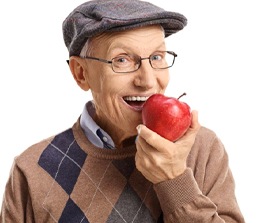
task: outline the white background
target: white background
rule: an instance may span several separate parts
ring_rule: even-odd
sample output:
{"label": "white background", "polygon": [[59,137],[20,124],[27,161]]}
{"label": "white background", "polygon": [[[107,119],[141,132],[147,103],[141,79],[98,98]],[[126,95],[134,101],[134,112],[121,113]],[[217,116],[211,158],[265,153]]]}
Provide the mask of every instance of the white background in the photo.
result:
{"label": "white background", "polygon": [[[240,207],[248,223],[276,222],[278,214],[279,189],[278,176],[279,165],[277,154],[279,148],[278,137],[279,113],[278,102],[279,90],[278,86],[279,66],[279,15],[276,0],[236,0],[232,1],[222,0],[175,0],[169,1],[151,0],[166,9],[183,13],[188,19],[188,26],[182,31],[168,38],[169,49],[177,52],[178,56],[175,66],[170,70],[172,79],[167,94],[176,97],[187,91],[187,96],[183,98],[192,108],[199,111],[201,124],[215,131],[224,143],[230,158],[230,165],[236,181],[236,193]],[[0,161],[1,166],[0,185],[0,196],[2,196],[14,157],[34,143],[69,127],[76,121],[86,101],[90,99],[90,94],[79,89],[76,85],[65,62],[68,54],[63,42],[61,24],[63,20],[73,8],[83,1],[78,0],[42,1],[35,0],[11,1],[0,2],[1,14],[0,50],[1,72],[0,86],[1,108],[1,138]]]}

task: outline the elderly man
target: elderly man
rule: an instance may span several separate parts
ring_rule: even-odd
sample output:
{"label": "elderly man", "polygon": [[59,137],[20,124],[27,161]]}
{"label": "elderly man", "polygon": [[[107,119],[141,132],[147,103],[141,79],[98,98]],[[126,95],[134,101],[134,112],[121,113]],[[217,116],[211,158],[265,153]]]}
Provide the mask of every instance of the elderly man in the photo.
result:
{"label": "elderly man", "polygon": [[141,113],[143,104],[147,98],[156,93],[163,94],[169,82],[169,68],[173,65],[176,54],[167,48],[165,42],[166,37],[182,29],[186,24],[186,19],[182,14],[166,11],[147,2],[135,0],[93,0],[79,6],[63,21],[63,31],[65,43],[69,51],[69,66],[72,74],[79,87],[85,91],[91,90],[93,100],[87,103],[81,115],[72,127],[32,146],[16,158],[5,192],[1,214],[1,222],[13,223],[26,222],[64,222],[68,223],[89,222],[132,222],[136,223],[161,222],[244,222],[234,194],[234,180],[228,165],[228,156],[221,142],[212,131],[200,126],[196,111],[192,111],[192,124],[184,136],[173,143],[163,138],[142,124]]}

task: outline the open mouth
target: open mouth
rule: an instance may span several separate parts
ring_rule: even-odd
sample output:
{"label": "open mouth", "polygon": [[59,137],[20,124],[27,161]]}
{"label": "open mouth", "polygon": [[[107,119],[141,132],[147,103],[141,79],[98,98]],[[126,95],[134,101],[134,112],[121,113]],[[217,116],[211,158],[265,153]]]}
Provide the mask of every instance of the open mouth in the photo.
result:
{"label": "open mouth", "polygon": [[127,96],[123,98],[126,103],[135,110],[140,111],[142,110],[143,105],[148,98],[149,97],[139,96]]}

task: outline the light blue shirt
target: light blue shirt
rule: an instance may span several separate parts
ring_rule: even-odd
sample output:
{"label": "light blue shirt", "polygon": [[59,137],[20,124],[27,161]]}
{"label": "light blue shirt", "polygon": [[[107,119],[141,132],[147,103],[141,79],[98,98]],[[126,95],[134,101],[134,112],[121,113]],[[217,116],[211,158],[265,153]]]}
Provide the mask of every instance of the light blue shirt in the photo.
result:
{"label": "light blue shirt", "polygon": [[85,104],[80,120],[80,125],[89,141],[96,146],[101,148],[114,149],[115,149],[115,146],[113,141],[111,137],[102,129],[98,126],[96,122],[92,118],[95,113],[95,107],[92,101],[90,101]]}

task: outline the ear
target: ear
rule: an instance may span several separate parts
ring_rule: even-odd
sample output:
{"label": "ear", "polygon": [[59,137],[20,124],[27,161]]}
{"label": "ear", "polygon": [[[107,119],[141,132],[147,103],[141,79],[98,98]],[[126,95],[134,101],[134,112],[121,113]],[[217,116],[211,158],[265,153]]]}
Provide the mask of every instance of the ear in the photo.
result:
{"label": "ear", "polygon": [[69,60],[69,66],[72,74],[76,82],[79,86],[79,87],[85,91],[88,91],[90,88],[87,81],[86,74],[86,65],[84,61],[82,58],[75,56],[71,56]]}

